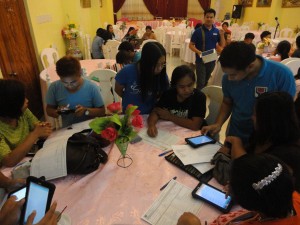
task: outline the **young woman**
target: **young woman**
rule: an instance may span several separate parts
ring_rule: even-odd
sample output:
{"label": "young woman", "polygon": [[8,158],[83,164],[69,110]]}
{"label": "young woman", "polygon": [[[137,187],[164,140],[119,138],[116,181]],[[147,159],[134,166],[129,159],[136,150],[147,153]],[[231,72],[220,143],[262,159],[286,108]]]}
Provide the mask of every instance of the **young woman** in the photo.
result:
{"label": "young woman", "polygon": [[285,60],[283,59],[289,58],[290,50],[291,50],[291,46],[290,42],[289,42],[285,40],[284,40],[280,42],[279,42],[274,52],[275,57],[277,55],[281,56],[280,57],[280,61]]}
{"label": "young woman", "polygon": [[167,75],[165,66],[166,62],[166,52],[164,48],[160,43],[156,42],[150,42],[145,44],[142,50],[141,60],[136,63],[130,64],[126,66],[117,74],[116,78],[115,91],[122,99],[123,112],[129,104],[137,105],[142,114],[149,114],[152,110],[155,104],[163,92],[169,88],[169,83]]}
{"label": "young woman", "polygon": [[[263,154],[257,155],[247,154],[233,161],[231,170],[230,189],[230,194],[235,197],[236,202],[241,205],[244,209],[250,210],[254,212],[252,219],[248,218],[248,222],[241,219],[233,224],[250,225],[285,225],[300,224],[300,196],[298,192],[294,191],[293,179],[288,169],[283,162],[276,158],[269,155]],[[200,220],[194,215],[190,213],[184,213],[179,219],[177,225],[201,225]],[[224,220],[221,221],[225,224]]]}
{"label": "young woman", "polygon": [[31,149],[38,139],[48,137],[52,131],[51,125],[48,123],[41,123],[31,112],[28,108],[28,100],[25,96],[25,88],[23,84],[16,80],[6,80],[0,79],[0,103],[1,107],[0,114],[0,164],[10,167],[14,166],[22,160]]}
{"label": "young woman", "polygon": [[152,32],[152,27],[150,26],[146,26],[146,31],[143,35],[142,39],[145,40],[152,39],[156,40],[156,37],[153,31]]}
{"label": "young woman", "polygon": [[66,56],[57,61],[56,66],[56,71],[60,78],[60,80],[53,82],[49,87],[46,97],[47,106],[46,107],[47,114],[52,117],[57,118],[60,114],[60,109],[67,106],[68,110],[69,109],[73,111],[67,114],[62,114],[62,123],[63,127],[67,127],[75,123],[81,122],[98,116],[105,116],[105,111],[104,104],[101,96],[99,87],[91,81],[83,78],[81,75],[81,67],[79,61],[75,58],[71,56]]}
{"label": "young woman", "polygon": [[186,65],[182,65],[175,68],[172,74],[171,83],[171,88],[164,93],[155,107],[148,118],[148,135],[154,138],[157,134],[156,122],[160,119],[171,121],[180,126],[194,130],[198,130],[203,126],[206,109],[206,97],[203,93],[198,90],[194,88],[195,84],[195,75],[193,71]]}
{"label": "young woman", "polygon": [[114,33],[113,26],[110,24],[108,24],[106,28],[107,32],[109,32],[111,34],[112,40],[117,40],[118,38]]}
{"label": "young woman", "polygon": [[104,57],[102,47],[107,41],[108,39],[112,39],[112,37],[111,33],[107,31],[102,28],[98,28],[100,29],[97,29],[95,38],[93,40],[91,48],[92,48],[92,58],[95,59],[104,59]]}

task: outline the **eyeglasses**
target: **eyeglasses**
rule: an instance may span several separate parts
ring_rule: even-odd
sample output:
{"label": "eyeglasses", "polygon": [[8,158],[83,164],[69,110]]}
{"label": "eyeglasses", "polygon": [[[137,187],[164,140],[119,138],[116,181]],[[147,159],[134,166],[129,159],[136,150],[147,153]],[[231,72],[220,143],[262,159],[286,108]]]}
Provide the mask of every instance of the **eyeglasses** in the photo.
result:
{"label": "eyeglasses", "polygon": [[61,82],[62,82],[64,86],[69,87],[73,87],[77,85],[79,80],[79,79],[75,80],[74,80],[70,82],[65,82],[67,81],[61,80]]}

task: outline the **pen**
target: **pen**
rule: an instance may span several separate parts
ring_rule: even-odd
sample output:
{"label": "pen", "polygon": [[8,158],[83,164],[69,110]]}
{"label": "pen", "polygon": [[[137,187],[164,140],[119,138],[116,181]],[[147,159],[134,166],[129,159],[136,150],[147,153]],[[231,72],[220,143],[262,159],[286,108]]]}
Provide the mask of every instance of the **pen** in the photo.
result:
{"label": "pen", "polygon": [[161,191],[168,185],[171,180],[176,180],[178,178],[176,176],[174,177],[164,185],[160,188],[160,192]]}
{"label": "pen", "polygon": [[207,225],[208,224],[206,220],[205,223],[205,225]]}
{"label": "pen", "polygon": [[65,210],[67,207],[66,205],[62,211],[61,211],[57,217],[57,221],[58,223],[61,218],[62,214]]}
{"label": "pen", "polygon": [[166,151],[158,155],[160,157],[165,155],[171,152],[173,152],[173,150],[170,150]]}

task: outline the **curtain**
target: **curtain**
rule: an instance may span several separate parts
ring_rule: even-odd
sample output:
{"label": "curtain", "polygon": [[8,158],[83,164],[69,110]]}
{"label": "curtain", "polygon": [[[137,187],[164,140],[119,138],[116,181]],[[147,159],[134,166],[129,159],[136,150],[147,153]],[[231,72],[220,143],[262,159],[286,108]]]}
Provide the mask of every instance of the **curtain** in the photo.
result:
{"label": "curtain", "polygon": [[198,1],[203,9],[204,11],[210,8],[211,4],[211,0],[198,0]]}
{"label": "curtain", "polygon": [[149,0],[143,0],[143,1],[145,5],[149,11],[153,16],[157,16],[158,12],[157,7],[157,1]]}
{"label": "curtain", "polygon": [[116,23],[117,19],[116,13],[120,10],[123,5],[125,1],[126,0],[113,0],[113,4],[114,20],[114,24]]}
{"label": "curtain", "polygon": [[188,0],[171,0],[173,1],[168,1],[166,13],[167,18],[172,17],[187,17]]}

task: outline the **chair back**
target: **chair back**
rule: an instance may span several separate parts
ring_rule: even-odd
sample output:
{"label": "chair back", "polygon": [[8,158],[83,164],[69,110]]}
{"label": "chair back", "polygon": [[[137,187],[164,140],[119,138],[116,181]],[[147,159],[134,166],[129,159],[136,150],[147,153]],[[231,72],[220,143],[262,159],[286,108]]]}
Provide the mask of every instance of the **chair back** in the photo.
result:
{"label": "chair back", "polygon": [[290,57],[288,58],[287,58],[281,61],[282,64],[285,64],[291,61],[299,59],[295,57]]}
{"label": "chair back", "polygon": [[285,64],[288,68],[292,71],[293,75],[297,75],[298,71],[300,67],[300,58],[296,59],[290,61]]}
{"label": "chair back", "polygon": [[145,44],[149,42],[159,42],[157,40],[153,39],[146,39],[148,40],[144,40],[141,45],[140,48],[141,50]]}
{"label": "chair back", "polygon": [[88,75],[89,79],[94,81],[98,83],[100,90],[102,98],[103,98],[104,104],[106,106],[114,102],[118,102],[120,99],[116,93],[115,94],[114,88],[116,72],[112,70],[108,69],[99,69],[94,71]]}
{"label": "chair back", "polygon": [[280,38],[291,38],[293,34],[293,30],[290,28],[283,28],[285,29],[281,29],[279,35]]}
{"label": "chair back", "polygon": [[46,48],[42,50],[41,54],[41,58],[42,64],[44,68],[45,69],[49,67],[49,66],[54,64],[58,61],[59,57],[58,52],[53,48]]}
{"label": "chair back", "polygon": [[108,40],[102,47],[105,60],[106,59],[116,59],[116,55],[118,52],[118,48],[121,42],[114,40]]}

